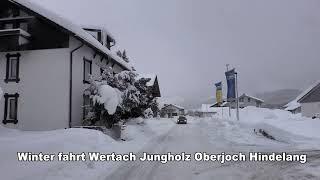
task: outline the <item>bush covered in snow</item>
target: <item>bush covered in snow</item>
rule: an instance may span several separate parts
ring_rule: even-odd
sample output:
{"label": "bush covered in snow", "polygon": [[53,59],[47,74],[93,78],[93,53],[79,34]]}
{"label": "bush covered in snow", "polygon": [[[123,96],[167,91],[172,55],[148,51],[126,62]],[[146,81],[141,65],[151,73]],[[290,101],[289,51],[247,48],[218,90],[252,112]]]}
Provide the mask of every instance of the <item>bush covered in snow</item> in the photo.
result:
{"label": "bush covered in snow", "polygon": [[131,71],[123,71],[115,75],[110,69],[105,69],[101,76],[97,77],[91,77],[90,83],[90,87],[85,90],[85,94],[90,96],[93,101],[93,107],[91,111],[85,119],[84,125],[97,125],[102,123],[108,127],[112,127],[112,125],[118,122],[122,119],[126,119],[140,117],[145,117],[145,110],[148,110],[147,117],[153,117],[153,114],[157,114],[159,110],[158,106],[157,99],[152,96],[148,91],[147,83],[151,79],[137,79],[138,73]]}
{"label": "bush covered in snow", "polygon": [[149,108],[145,110],[143,116],[144,114],[144,118],[148,119],[154,117],[153,110],[152,112],[151,108]]}

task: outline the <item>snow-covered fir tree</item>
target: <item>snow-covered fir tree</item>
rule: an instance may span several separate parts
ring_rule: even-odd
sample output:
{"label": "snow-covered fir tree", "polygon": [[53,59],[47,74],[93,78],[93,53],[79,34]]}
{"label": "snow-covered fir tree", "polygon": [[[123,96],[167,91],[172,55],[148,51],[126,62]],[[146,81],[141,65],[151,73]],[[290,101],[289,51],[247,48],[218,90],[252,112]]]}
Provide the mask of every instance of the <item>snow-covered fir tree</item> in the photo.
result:
{"label": "snow-covered fir tree", "polygon": [[117,74],[113,74],[112,69],[105,69],[101,76],[95,77],[91,77],[90,82],[90,87],[85,90],[85,94],[88,94],[93,101],[93,106],[91,112],[85,118],[84,125],[93,125],[102,124],[108,127],[112,127],[112,125],[118,122],[122,119],[127,119],[135,117],[146,117],[145,115],[147,109],[148,118],[158,113],[158,104],[155,98],[148,91],[147,82],[151,80],[145,78],[137,79],[138,75],[136,72],[130,71],[123,71]]}
{"label": "snow-covered fir tree", "polygon": [[129,59],[127,55],[126,50],[123,50],[122,55],[122,59],[127,62],[129,62]]}

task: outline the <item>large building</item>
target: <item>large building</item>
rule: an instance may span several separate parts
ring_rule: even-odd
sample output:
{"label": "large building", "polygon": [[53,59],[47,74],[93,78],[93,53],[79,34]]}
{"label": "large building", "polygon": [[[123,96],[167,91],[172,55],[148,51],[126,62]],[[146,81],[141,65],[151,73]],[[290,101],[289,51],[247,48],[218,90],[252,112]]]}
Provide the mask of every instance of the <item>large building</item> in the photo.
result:
{"label": "large building", "polygon": [[124,70],[130,70],[133,68],[114,53],[110,51],[115,42],[113,37],[103,29],[87,27],[84,29],[65,19],[29,1],[23,0],[2,0],[0,4],[0,75],[3,79],[0,84],[4,92],[4,97],[0,101],[0,114],[3,118],[2,122],[4,126],[26,130],[48,130],[73,127],[81,125],[84,114],[87,112],[85,108],[90,102],[88,97],[83,94],[84,90],[89,86],[88,82],[90,75],[99,75],[104,68],[112,69],[113,73],[118,73]]}
{"label": "large building", "polygon": [[301,112],[303,116],[313,118],[320,118],[320,81],[319,81],[306,90],[298,99],[297,102],[301,104]]}

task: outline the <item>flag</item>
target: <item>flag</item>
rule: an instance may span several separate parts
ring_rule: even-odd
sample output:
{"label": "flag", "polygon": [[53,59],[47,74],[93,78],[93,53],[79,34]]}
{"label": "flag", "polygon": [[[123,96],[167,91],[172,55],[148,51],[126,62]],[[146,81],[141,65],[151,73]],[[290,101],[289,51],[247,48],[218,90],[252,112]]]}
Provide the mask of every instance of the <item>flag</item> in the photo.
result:
{"label": "flag", "polygon": [[217,83],[215,84],[216,88],[216,102],[219,104],[223,103],[222,102],[222,82]]}
{"label": "flag", "polygon": [[236,75],[235,69],[231,69],[233,70],[228,71],[225,73],[227,81],[228,90],[227,91],[227,97],[228,101],[232,100],[236,98],[235,80],[235,73]]}

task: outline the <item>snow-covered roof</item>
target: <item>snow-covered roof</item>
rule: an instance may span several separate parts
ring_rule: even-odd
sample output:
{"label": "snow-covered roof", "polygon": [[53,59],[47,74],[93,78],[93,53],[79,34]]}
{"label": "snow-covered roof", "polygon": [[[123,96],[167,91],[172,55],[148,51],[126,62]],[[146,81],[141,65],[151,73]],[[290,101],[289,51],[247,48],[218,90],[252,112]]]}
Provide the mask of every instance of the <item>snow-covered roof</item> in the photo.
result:
{"label": "snow-covered roof", "polygon": [[151,80],[147,82],[147,86],[153,86],[155,82],[157,75],[153,74],[139,74],[137,77],[137,79],[142,79],[143,78],[147,79],[151,79]]}
{"label": "snow-covered roof", "polygon": [[285,105],[284,106],[285,110],[289,110],[288,111],[297,109],[297,108],[301,107],[301,103],[300,105],[299,100],[301,99],[311,91],[318,85],[320,84],[320,81],[319,81],[315,83],[309,87],[295,98],[294,100]]}
{"label": "snow-covered roof", "polygon": [[79,25],[84,29],[96,29],[101,30],[114,40],[115,40],[115,37],[114,36],[107,28],[95,25]]}
{"label": "snow-covered roof", "polygon": [[72,35],[99,51],[103,54],[107,55],[111,57],[122,66],[128,70],[132,70],[132,67],[122,59],[112,52],[106,47],[104,46],[97,40],[91,35],[80,27],[80,26],[65,18],[37,4],[30,1],[24,0],[8,0],[10,1],[21,6],[23,6],[27,8],[37,14],[43,17],[61,27],[72,33]]}
{"label": "snow-covered roof", "polygon": [[296,98],[296,101],[299,102],[303,99],[304,99],[305,96],[306,98],[306,94],[307,95],[313,91],[316,87],[320,85],[320,80],[318,81],[313,84],[302,93]]}
{"label": "snow-covered roof", "polygon": [[183,109],[186,109],[182,107],[175,104],[167,104],[163,107],[165,108],[169,106],[173,106],[179,109],[185,110]]}
{"label": "snow-covered roof", "polygon": [[253,96],[248,95],[244,93],[244,94],[239,97],[240,98],[245,96],[250,98],[253,99],[258,100],[256,101],[264,102],[264,100],[258,98]]}
{"label": "snow-covered roof", "polygon": [[211,108],[212,104],[202,104],[200,111],[201,112],[216,112],[216,109],[212,107]]}
{"label": "snow-covered roof", "polygon": [[291,111],[296,109],[302,106],[301,105],[301,104],[296,101],[291,101],[291,102],[287,104],[285,109],[283,110]]}

